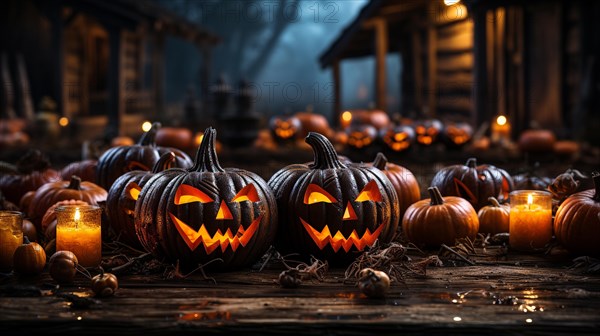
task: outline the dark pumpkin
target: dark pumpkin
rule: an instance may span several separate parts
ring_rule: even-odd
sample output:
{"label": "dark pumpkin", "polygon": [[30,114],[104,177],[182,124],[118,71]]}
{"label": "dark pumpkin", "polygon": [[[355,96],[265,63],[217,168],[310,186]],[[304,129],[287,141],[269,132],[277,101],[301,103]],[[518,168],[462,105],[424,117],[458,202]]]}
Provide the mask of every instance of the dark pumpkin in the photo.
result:
{"label": "dark pumpkin", "polygon": [[411,171],[399,165],[388,162],[387,158],[383,153],[378,153],[372,165],[382,171],[390,181],[394,188],[398,196],[398,201],[400,213],[399,218],[401,220],[407,208],[414,203],[420,200],[420,188],[417,180]]}
{"label": "dark pumpkin", "polygon": [[222,168],[219,164],[214,146],[217,131],[210,127],[205,133],[193,166],[188,169],[173,168],[156,174],[148,181],[142,189],[135,207],[135,226],[137,235],[145,249],[159,258],[164,258],[172,262],[180,261],[184,265],[195,265],[219,258],[224,260],[216,266],[225,269],[232,269],[252,263],[262,255],[273,241],[276,232],[277,210],[275,198],[264,180],[255,174],[241,169],[231,168]]}
{"label": "dark pumpkin", "polygon": [[289,142],[293,142],[299,134],[302,128],[302,124],[298,118],[294,116],[282,115],[284,116],[274,116],[270,119],[269,124],[269,128],[272,136],[275,141],[284,143]]}
{"label": "dark pumpkin", "polygon": [[117,179],[113,184],[108,193],[106,205],[106,210],[110,225],[121,241],[132,246],[137,247],[141,246],[135,230],[134,213],[135,209],[135,205],[142,188],[149,179],[157,173],[169,168],[175,159],[175,154],[170,152],[163,155],[155,165],[151,171],[143,171],[137,170],[126,173]]}
{"label": "dark pumpkin", "polygon": [[96,171],[98,184],[107,190],[109,190],[115,180],[120,176],[127,172],[134,170],[150,170],[163,154],[170,152],[174,152],[176,156],[175,167],[179,167],[186,168],[191,166],[192,162],[188,155],[177,149],[157,146],[155,142],[156,133],[161,126],[160,123],[154,123],[151,129],[143,135],[136,145],[128,146],[113,147],[102,154],[98,161],[98,166]]}
{"label": "dark pumpkin", "polygon": [[445,143],[446,147],[452,149],[461,148],[468,143],[471,139],[473,135],[473,128],[468,123],[460,122],[450,123],[446,124],[442,133],[442,141]]}
{"label": "dark pumpkin", "polygon": [[7,200],[15,204],[19,203],[22,196],[29,191],[37,190],[41,186],[46,183],[60,180],[60,175],[56,170],[52,169],[49,160],[38,150],[31,150],[20,159],[16,164],[16,170],[15,174],[7,173],[0,174],[0,188]]}
{"label": "dark pumpkin", "polygon": [[37,190],[30,204],[28,213],[30,218],[35,225],[37,229],[41,229],[41,222],[44,215],[51,206],[60,201],[67,200],[79,200],[96,205],[100,202],[105,201],[107,196],[107,191],[95,184],[86,181],[82,182],[80,178],[73,175],[69,181],[59,181],[45,184]]}
{"label": "dark pumpkin", "polygon": [[96,184],[96,171],[98,163],[98,160],[84,160],[80,161],[71,163],[63,168],[60,173],[62,180],[68,180],[74,175],[78,176],[83,181],[88,181]]}
{"label": "dark pumpkin", "polygon": [[582,255],[594,256],[596,257],[600,256],[600,174],[596,172],[593,175],[594,188],[576,193],[570,196],[559,206],[554,219],[554,233],[558,242],[567,248],[570,252]]}
{"label": "dark pumpkin", "polygon": [[353,124],[348,128],[347,133],[348,134],[347,145],[352,148],[357,149],[362,149],[369,146],[374,143],[377,137],[377,131],[375,127],[371,125],[365,124]]}
{"label": "dark pumpkin", "polygon": [[473,206],[477,210],[486,205],[489,197],[494,197],[501,201],[508,199],[508,195],[514,188],[512,179],[508,173],[504,170],[491,165],[477,165],[475,158],[470,158],[465,165],[454,165],[441,169],[434,177],[431,183],[431,187],[437,187],[443,195],[450,196],[459,196],[469,201]]}
{"label": "dark pumpkin", "polygon": [[305,141],[314,149],[314,161],[311,165],[297,164],[288,166],[275,173],[269,181],[269,185],[273,190],[277,199],[280,216],[279,236],[277,245],[282,251],[297,252],[306,256],[311,255],[327,260],[332,263],[346,263],[356,257],[355,251],[361,251],[378,240],[382,243],[389,242],[395,233],[399,219],[398,197],[393,186],[381,171],[369,165],[347,164],[340,161],[332,145],[324,135],[310,132]]}
{"label": "dark pumpkin", "polygon": [[416,135],[417,143],[424,146],[429,146],[435,143],[443,129],[443,125],[442,122],[436,119],[424,119],[426,120],[421,120],[415,123],[414,128]]}
{"label": "dark pumpkin", "polygon": [[407,125],[397,125],[387,129],[383,132],[381,136],[382,140],[387,147],[389,149],[394,152],[403,152],[407,150],[412,146],[415,141],[415,131],[411,126]]}

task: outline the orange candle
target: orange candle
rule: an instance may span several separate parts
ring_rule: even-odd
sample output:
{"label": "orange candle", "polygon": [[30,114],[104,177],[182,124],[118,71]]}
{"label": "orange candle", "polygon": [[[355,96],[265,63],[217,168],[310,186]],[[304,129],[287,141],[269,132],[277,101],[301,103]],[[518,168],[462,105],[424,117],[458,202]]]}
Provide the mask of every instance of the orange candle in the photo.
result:
{"label": "orange candle", "polygon": [[491,141],[495,144],[504,144],[510,142],[511,134],[511,125],[508,120],[506,116],[500,115],[492,122],[491,131]]}
{"label": "orange candle", "polygon": [[13,255],[17,247],[23,243],[22,220],[22,215],[20,212],[12,211],[0,211],[0,270],[5,271],[11,271],[13,264]]}
{"label": "orange candle", "polygon": [[101,234],[101,208],[97,206],[61,206],[56,209],[57,219],[56,246],[57,251],[62,250],[70,251],[75,254],[80,265],[87,267],[95,267],[99,265],[101,261],[101,247],[102,243]]}
{"label": "orange candle", "polygon": [[509,243],[511,247],[518,250],[527,251],[542,248],[552,239],[552,205],[551,194],[545,191],[527,190],[518,190],[510,193],[510,202],[511,206],[509,224]]}

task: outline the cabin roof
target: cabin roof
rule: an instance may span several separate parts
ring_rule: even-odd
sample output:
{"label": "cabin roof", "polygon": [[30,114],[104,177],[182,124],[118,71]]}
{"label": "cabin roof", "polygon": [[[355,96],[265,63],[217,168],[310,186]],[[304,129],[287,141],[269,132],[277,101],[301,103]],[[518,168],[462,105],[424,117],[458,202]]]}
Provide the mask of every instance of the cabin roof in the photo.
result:
{"label": "cabin roof", "polygon": [[[147,23],[150,28],[155,31],[163,31],[172,35],[180,37],[194,43],[205,45],[216,45],[220,41],[219,37],[201,26],[153,2],[146,0],[62,0],[51,3],[61,4],[66,7],[70,7],[77,11],[81,11],[90,16],[99,18],[111,24],[123,27],[127,29],[134,29],[142,23]],[[43,5],[48,6],[44,0],[38,0]]]}

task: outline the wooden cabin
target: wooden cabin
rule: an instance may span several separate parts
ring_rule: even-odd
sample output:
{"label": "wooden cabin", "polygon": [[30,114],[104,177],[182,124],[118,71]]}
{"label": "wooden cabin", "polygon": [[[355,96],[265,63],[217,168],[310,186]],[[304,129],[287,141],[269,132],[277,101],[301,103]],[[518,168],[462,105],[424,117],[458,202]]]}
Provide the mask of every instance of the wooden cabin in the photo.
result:
{"label": "wooden cabin", "polygon": [[[218,38],[201,27],[188,21],[149,1],[117,0],[106,1],[100,0],[8,0],[3,2],[1,26],[0,51],[9,58],[22,55],[29,75],[31,96],[34,102],[39,102],[44,95],[56,100],[59,114],[82,123],[107,125],[109,134],[121,133],[133,121],[139,129],[139,120],[145,118],[164,119],[165,107],[165,41],[168,36],[181,38],[197,46],[203,62],[202,70],[199,75],[203,93],[207,92],[209,83],[210,53]],[[25,114],[17,108],[17,114]]]}
{"label": "wooden cabin", "polygon": [[583,138],[598,143],[598,137],[591,130],[600,128],[600,119],[594,111],[598,108],[598,62],[600,36],[597,17],[600,12],[600,3],[586,0],[563,1],[511,0],[409,0],[405,1],[373,0],[366,5],[355,19],[320,57],[321,67],[331,67],[335,86],[334,120],[339,120],[338,116],[345,106],[340,100],[344,76],[340,72],[340,62],[350,58],[376,56],[375,78],[376,106],[384,110],[387,92],[385,59],[388,53],[397,53],[402,60],[401,88],[402,104],[399,112],[406,116],[428,116],[446,119],[465,119],[476,125],[491,121],[496,115],[506,115],[513,124],[515,133],[530,127],[532,123],[552,129],[563,137]]}

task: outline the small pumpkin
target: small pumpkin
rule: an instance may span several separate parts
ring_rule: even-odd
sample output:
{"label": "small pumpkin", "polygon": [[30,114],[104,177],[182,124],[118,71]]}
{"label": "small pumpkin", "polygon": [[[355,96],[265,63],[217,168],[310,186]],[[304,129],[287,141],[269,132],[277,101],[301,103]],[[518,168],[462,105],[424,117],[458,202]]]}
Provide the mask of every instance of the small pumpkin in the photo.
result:
{"label": "small pumpkin", "polygon": [[399,212],[399,220],[401,220],[407,208],[414,203],[420,200],[420,188],[417,180],[411,171],[399,165],[389,162],[386,156],[382,153],[378,153],[372,165],[382,171],[390,181],[394,188],[398,196]]}
{"label": "small pumpkin", "polygon": [[98,184],[106,190],[109,190],[115,180],[120,176],[127,172],[134,170],[150,170],[163,154],[170,152],[174,152],[177,158],[174,165],[176,167],[190,167],[192,162],[188,155],[180,150],[174,148],[157,146],[155,140],[157,131],[161,128],[161,123],[154,123],[151,129],[143,135],[137,144],[130,146],[124,146],[114,147],[106,151],[98,160],[98,164],[96,172]]}
{"label": "small pumpkin", "polygon": [[281,250],[315,256],[320,259],[326,259],[331,263],[346,263],[355,257],[355,251],[362,251],[377,240],[383,243],[389,242],[395,233],[399,220],[398,197],[392,184],[379,169],[368,165],[348,164],[341,162],[331,143],[322,134],[310,133],[305,140],[312,148],[314,153],[314,162],[310,164],[296,164],[285,167],[272,176],[269,183],[277,199],[280,218],[280,226],[277,246]]}
{"label": "small pumpkin", "polygon": [[78,260],[74,253],[67,251],[57,251],[50,257],[48,269],[51,276],[55,281],[61,284],[71,283],[76,275],[78,264]]}
{"label": "small pumpkin", "polygon": [[[49,160],[38,150],[31,150],[20,159],[16,164],[16,174],[0,174],[0,188],[7,200],[13,203],[19,203],[22,196],[29,191],[36,190],[44,184],[50,182],[58,181],[61,177],[57,171],[52,169]],[[25,212],[27,209],[23,209]]]}
{"label": "small pumpkin", "polygon": [[333,132],[330,127],[329,123],[326,118],[322,115],[314,113],[311,110],[306,112],[299,112],[294,115],[300,121],[301,125],[300,138],[303,138],[307,136],[309,132],[314,132],[322,134],[326,136],[332,136]]}
{"label": "small pumpkin", "polygon": [[[385,129],[390,126],[391,122],[389,116],[385,111],[373,109],[368,110],[356,110],[348,111],[351,117],[349,123],[361,124],[369,125],[375,127],[377,131]],[[348,122],[345,120],[343,114],[341,123]]]}
{"label": "small pumpkin", "polygon": [[600,256],[600,174],[596,171],[592,176],[595,188],[576,193],[570,196],[559,206],[554,219],[554,231],[557,241],[573,253],[592,256]]}
{"label": "small pumpkin", "polygon": [[499,200],[504,200],[508,199],[508,195],[514,188],[513,182],[511,176],[504,170],[491,165],[477,165],[476,158],[468,158],[466,165],[455,165],[449,166],[438,171],[431,182],[431,186],[438,188],[442,194],[449,196],[458,196],[464,198],[470,202],[477,211],[486,204],[489,197],[495,197]]}
{"label": "small pumpkin", "polygon": [[177,148],[183,150],[187,150],[193,146],[193,135],[192,131],[187,128],[181,127],[162,127],[157,131],[156,138],[156,144],[157,146]]}
{"label": "small pumpkin", "polygon": [[270,119],[269,124],[269,128],[273,138],[275,141],[284,143],[292,141],[296,138],[301,131],[302,127],[302,123],[300,121],[296,116],[290,115],[284,115],[280,116],[274,116]]}
{"label": "small pumpkin", "polygon": [[492,204],[482,207],[478,212],[478,216],[480,225],[479,232],[493,234],[509,232],[509,226],[510,208],[505,205],[501,205],[496,198],[491,197],[487,200]]}
{"label": "small pumpkin", "polygon": [[474,132],[472,127],[470,124],[463,122],[452,123],[446,124],[443,130],[442,135],[442,140],[446,145],[446,147],[452,149],[461,148],[465,145],[470,142]]}
{"label": "small pumpkin", "polygon": [[107,191],[95,184],[87,181],[82,182],[78,176],[72,176],[70,181],[59,181],[46,184],[38,189],[31,202],[29,210],[29,216],[37,228],[41,228],[41,222],[44,215],[50,207],[59,201],[66,200],[81,200],[91,204],[95,205],[106,200],[107,195]]}
{"label": "small pumpkin", "polygon": [[524,152],[532,152],[536,153],[545,152],[552,152],[554,149],[554,145],[557,140],[555,135],[552,131],[544,129],[530,129],[524,131],[520,136],[518,142],[519,148]]}
{"label": "small pumpkin", "polygon": [[414,129],[408,125],[396,125],[385,130],[381,136],[383,142],[387,147],[389,149],[394,152],[403,152],[408,150],[412,145],[415,141],[415,137],[416,138]]}
{"label": "small pumpkin", "polygon": [[354,124],[349,127],[347,131],[348,136],[347,143],[348,146],[355,149],[362,149],[369,146],[375,142],[377,136],[377,132],[376,128],[370,125],[364,124]]}
{"label": "small pumpkin", "polygon": [[96,170],[98,162],[97,160],[82,160],[84,161],[73,162],[61,169],[60,173],[62,180],[68,180],[74,175],[79,176],[82,181],[88,181],[96,184]]}
{"label": "small pumpkin", "polygon": [[155,165],[151,171],[131,171],[118,178],[113,184],[108,193],[106,207],[107,216],[114,231],[124,243],[128,244],[135,247],[141,246],[135,230],[134,215],[136,202],[143,187],[148,180],[157,173],[169,168],[175,159],[175,155],[172,151],[163,155]]}
{"label": "small pumpkin", "polygon": [[266,182],[256,174],[237,168],[221,168],[215,150],[216,129],[208,128],[197,153],[194,165],[188,169],[173,168],[158,173],[146,182],[139,195],[134,214],[136,232],[143,247],[156,256],[174,262],[179,261],[184,265],[195,265],[219,258],[224,261],[216,266],[225,269],[230,269],[247,265],[261,256],[273,241],[275,235],[277,219],[277,210],[274,197]]}
{"label": "small pumpkin", "polygon": [[415,123],[414,128],[416,135],[417,143],[424,146],[429,146],[435,143],[443,129],[443,125],[442,122],[436,119],[424,119],[426,120],[421,120]]}
{"label": "small pumpkin", "polygon": [[114,274],[110,273],[105,273],[101,267],[101,273],[94,276],[91,280],[91,288],[97,297],[106,297],[114,295],[114,294],[118,288],[118,279]]}
{"label": "small pumpkin", "polygon": [[34,224],[28,219],[23,219],[22,223],[22,227],[23,235],[28,237],[30,241],[35,242],[37,242],[38,238],[37,234],[37,230]]}
{"label": "small pumpkin", "polygon": [[27,236],[23,236],[23,244],[16,248],[13,257],[13,267],[16,272],[23,275],[38,275],[42,272],[46,264],[46,255],[42,246],[35,242],[30,242]]}
{"label": "small pumpkin", "polygon": [[437,187],[429,187],[428,191],[430,195],[430,199],[422,200],[415,203],[407,209],[402,220],[402,231],[408,240],[418,246],[433,247],[438,247],[442,244],[453,245],[457,239],[466,237],[474,239],[479,229],[479,220],[475,211],[471,204],[461,197],[450,196],[442,197],[442,195]]}

